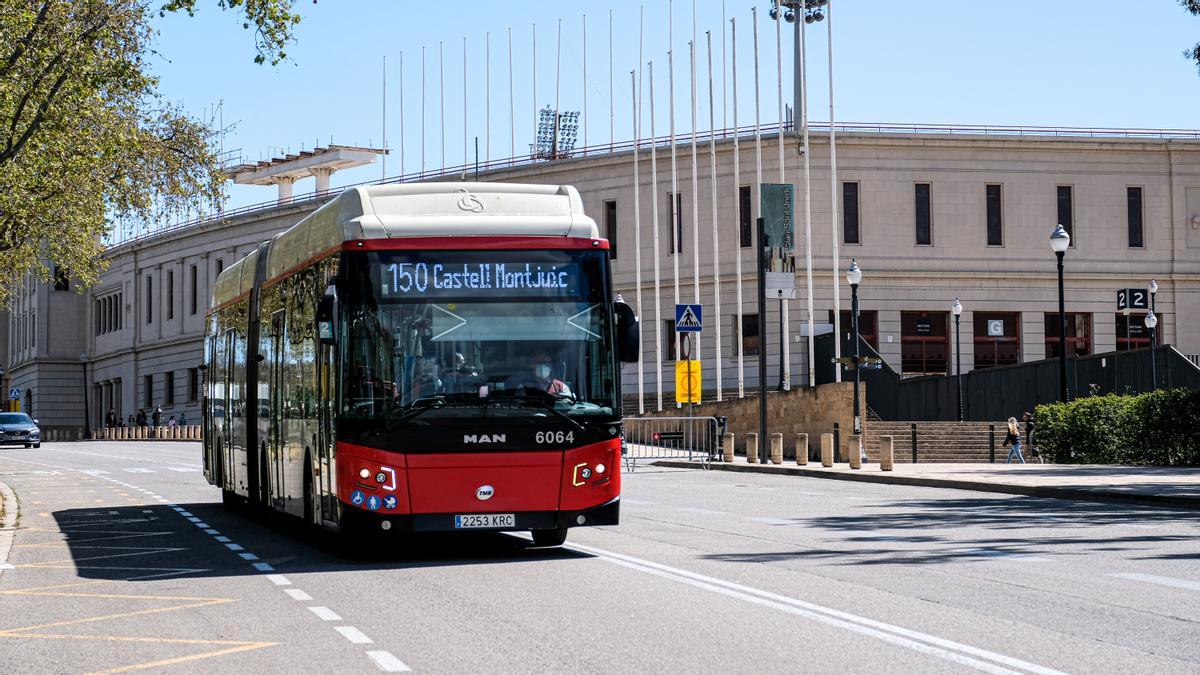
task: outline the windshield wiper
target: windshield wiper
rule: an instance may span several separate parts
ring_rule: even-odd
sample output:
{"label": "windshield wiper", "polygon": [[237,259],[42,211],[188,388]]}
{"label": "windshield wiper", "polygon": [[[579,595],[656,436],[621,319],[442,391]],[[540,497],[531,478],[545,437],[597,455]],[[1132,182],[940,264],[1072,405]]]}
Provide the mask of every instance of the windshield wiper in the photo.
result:
{"label": "windshield wiper", "polygon": [[554,399],[553,395],[537,390],[531,390],[542,394],[545,398],[537,396],[530,396],[526,394],[516,394],[512,396],[510,400],[518,403],[527,404],[532,404],[551,413],[572,425],[577,430],[581,432],[586,432],[587,428],[582,424],[563,412],[555,408],[553,402]]}
{"label": "windshield wiper", "polygon": [[384,428],[389,431],[431,410],[446,408],[459,408],[490,407],[486,398],[457,400],[447,401],[444,395],[418,399],[392,415]]}

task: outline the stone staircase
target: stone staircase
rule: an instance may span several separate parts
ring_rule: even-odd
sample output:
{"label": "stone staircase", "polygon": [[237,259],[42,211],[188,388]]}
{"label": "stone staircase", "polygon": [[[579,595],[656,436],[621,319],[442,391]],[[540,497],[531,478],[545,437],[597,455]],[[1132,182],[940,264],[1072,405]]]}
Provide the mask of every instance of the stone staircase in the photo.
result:
{"label": "stone staircase", "polygon": [[[1003,446],[1006,429],[1006,422],[942,422],[924,421],[917,423],[917,461],[930,463],[945,462],[988,462],[990,447],[989,424],[995,424],[995,448],[997,462],[1004,462],[1009,449]],[[870,462],[877,462],[879,456],[880,436],[889,435],[893,437],[894,460],[898,463],[912,463],[912,422],[867,420],[864,444]],[[1023,448],[1027,461],[1029,456],[1028,449]]]}

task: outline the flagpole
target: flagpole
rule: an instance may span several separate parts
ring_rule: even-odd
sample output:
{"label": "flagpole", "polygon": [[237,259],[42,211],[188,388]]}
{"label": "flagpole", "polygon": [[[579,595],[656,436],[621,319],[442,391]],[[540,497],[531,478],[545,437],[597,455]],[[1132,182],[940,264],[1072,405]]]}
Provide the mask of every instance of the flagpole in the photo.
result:
{"label": "flagpole", "polygon": [[425,95],[426,93],[426,63],[425,54],[426,48],[422,45],[421,52],[422,55],[421,60],[421,113],[420,117],[421,121],[421,169],[422,179],[426,166],[426,157],[425,153],[426,135],[425,115],[426,103]]}
{"label": "flagpole", "polygon": [[722,340],[721,315],[718,222],[716,160],[715,105],[713,85],[713,72],[711,31],[706,31],[708,66],[708,84],[710,119],[710,181],[711,217],[713,240],[713,268],[715,328],[714,357],[716,384],[716,401],[723,401],[722,386]]}
{"label": "flagpole", "polygon": [[467,60],[467,37],[463,36],[463,43],[463,135],[464,149],[463,162],[462,167],[467,167],[470,163],[468,136],[468,83]]}
{"label": "flagpole", "polygon": [[736,16],[730,19],[731,66],[733,90],[732,104],[733,120],[733,201],[738,218],[735,224],[738,229],[738,245],[735,250],[735,268],[737,319],[735,334],[737,338],[737,365],[738,399],[744,398],[745,390],[744,363],[744,342],[743,317],[744,313],[742,284],[743,277],[740,224],[742,219],[740,196],[740,148],[738,128],[737,105],[738,97],[736,59]]}
{"label": "flagpole", "polygon": [[[814,305],[812,267],[811,200],[809,140],[806,86],[806,48],[804,38],[805,31],[803,23],[800,23],[800,50],[801,88],[803,163],[805,210],[805,238],[807,296],[808,310],[807,314],[808,336],[808,387],[816,387],[815,372]],[[803,16],[796,16],[797,21],[803,21]]]}
{"label": "flagpole", "polygon": [[657,391],[657,411],[663,411],[662,356],[662,346],[663,342],[661,312],[660,273],[660,245],[658,195],[655,126],[655,105],[653,69],[653,60],[648,65],[650,113],[651,198],[654,263],[654,314]]}
{"label": "flagpole", "polygon": [[533,23],[532,32],[532,81],[533,125],[533,143],[531,147],[531,156],[536,158],[537,148],[538,113],[537,90],[537,63],[536,40],[536,23]]}
{"label": "flagpole", "polygon": [[[784,112],[781,26],[784,20],[782,12],[775,21],[776,27],[777,55],[777,90],[779,123],[778,134],[778,163],[779,183],[786,183],[785,175]],[[790,389],[791,374],[790,363],[790,300],[785,297],[780,300],[781,324],[780,337],[781,341],[782,377],[779,388],[785,392]],[[781,271],[789,271],[786,257],[781,258]],[[786,252],[783,247],[784,242],[779,241],[781,256],[786,256]]]}
{"label": "flagpole", "polygon": [[441,152],[441,161],[440,172],[444,172],[446,167],[445,148],[445,114],[444,81],[445,72],[444,65],[444,42],[439,42],[439,68],[440,76],[439,80],[440,112],[441,121],[440,126]]}
{"label": "flagpole", "polygon": [[490,78],[490,32],[486,32],[485,37],[485,148],[484,158],[486,164],[490,160],[490,99],[491,95]]}
{"label": "flagpole", "polygon": [[609,98],[610,102],[610,153],[613,151],[615,138],[615,121],[613,87],[613,12],[610,8],[609,13],[609,66],[610,94]]}
{"label": "flagpole", "polygon": [[[825,14],[828,37],[828,50],[829,121],[831,202],[833,302],[834,310],[834,336],[835,358],[841,358],[840,302],[840,291],[839,228],[838,193],[840,188],[837,177],[835,117],[834,110],[833,55],[831,17],[831,3],[827,3]],[[841,368],[835,368],[835,381],[841,382]]]}
{"label": "flagpole", "polygon": [[399,149],[400,159],[400,176],[403,177],[405,173],[405,134],[404,111],[404,53],[400,52],[399,98],[400,116],[400,132]]}
{"label": "flagpole", "polygon": [[[697,119],[696,81],[695,68],[696,62],[694,41],[689,41],[689,51],[691,66],[691,151],[690,155],[691,165],[691,178],[692,188],[691,192],[693,231],[693,302],[697,304],[701,303],[699,279],[700,267],[698,186],[697,139],[696,133]],[[701,348],[701,341],[698,334],[693,341],[693,354],[687,358],[700,360]]]}
{"label": "flagpole", "polygon": [[[752,8],[754,68],[755,114],[754,132],[755,136],[756,176],[756,183],[758,200],[761,205],[762,169],[762,153],[760,115],[760,89],[759,66],[758,32],[757,15],[756,8]],[[760,315],[755,325],[759,326],[764,325],[765,308],[765,298],[756,296],[755,305]],[[767,348],[767,337],[760,329],[759,342],[760,353]],[[758,376],[761,390],[761,382],[765,380],[767,374],[760,369]],[[753,245],[757,247],[763,236],[755,237]],[[762,275],[763,269],[757,269],[755,274]],[[756,261],[762,257],[760,251],[756,257]]]}
{"label": "flagpole", "polygon": [[[642,278],[641,255],[641,230],[639,157],[640,135],[640,98],[638,90],[638,79],[636,70],[630,70],[631,80],[634,142],[633,149],[633,188],[635,239],[635,300],[637,316],[642,316]],[[638,383],[638,410],[640,415],[645,412],[644,398],[644,372],[642,355],[643,343],[639,338],[637,367]]]}
{"label": "flagpole", "polygon": [[586,12],[582,16],[582,46],[583,52],[582,61],[583,77],[582,81],[583,97],[583,109],[582,113],[583,121],[583,146],[585,156],[588,143],[588,125],[587,82],[587,33]]}
{"label": "flagpole", "polygon": [[386,54],[382,58],[382,147],[384,151],[381,157],[381,181],[386,178],[387,137],[387,81]]}
{"label": "flagpole", "polygon": [[515,143],[515,108],[514,85],[513,62],[512,31],[511,26],[507,27],[508,37],[508,63],[510,106],[510,165],[516,162]]}

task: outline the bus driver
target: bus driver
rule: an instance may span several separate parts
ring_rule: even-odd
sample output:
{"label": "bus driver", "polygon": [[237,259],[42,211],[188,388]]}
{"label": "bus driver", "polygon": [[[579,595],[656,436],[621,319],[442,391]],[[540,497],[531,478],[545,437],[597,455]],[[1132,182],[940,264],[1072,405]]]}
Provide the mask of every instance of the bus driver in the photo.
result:
{"label": "bus driver", "polygon": [[549,354],[543,350],[535,353],[532,363],[532,368],[535,384],[540,389],[556,396],[571,396],[572,394],[568,386],[563,381],[553,377],[553,362]]}

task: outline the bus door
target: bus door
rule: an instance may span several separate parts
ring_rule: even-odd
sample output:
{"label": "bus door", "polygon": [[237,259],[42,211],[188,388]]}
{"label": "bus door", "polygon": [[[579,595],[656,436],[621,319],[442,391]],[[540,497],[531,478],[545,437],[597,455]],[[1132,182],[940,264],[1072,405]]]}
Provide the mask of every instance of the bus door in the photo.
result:
{"label": "bus door", "polygon": [[217,392],[214,398],[214,408],[215,426],[218,431],[218,450],[220,455],[222,482],[223,489],[236,490],[236,484],[233,468],[233,459],[234,451],[232,443],[231,412],[231,391],[233,383],[233,330],[227,330],[217,338],[217,360],[221,365],[222,376],[216,383]]}
{"label": "bus door", "polygon": [[334,487],[336,483],[334,454],[335,442],[334,434],[335,382],[333,361],[335,353],[335,346],[318,343],[317,378],[319,427],[316,445],[316,454],[313,458],[318,474],[315,481],[322,520],[336,521],[336,497]]}
{"label": "bus door", "polygon": [[269,417],[266,436],[267,440],[270,481],[273,488],[270,492],[272,499],[277,500],[284,495],[283,482],[284,443],[282,426],[285,394],[283,384],[286,310],[279,310],[271,316],[270,334],[263,341],[269,350],[266,355],[268,367],[267,371]]}

